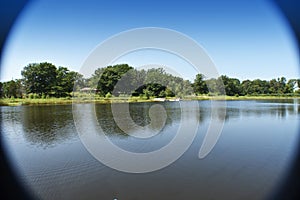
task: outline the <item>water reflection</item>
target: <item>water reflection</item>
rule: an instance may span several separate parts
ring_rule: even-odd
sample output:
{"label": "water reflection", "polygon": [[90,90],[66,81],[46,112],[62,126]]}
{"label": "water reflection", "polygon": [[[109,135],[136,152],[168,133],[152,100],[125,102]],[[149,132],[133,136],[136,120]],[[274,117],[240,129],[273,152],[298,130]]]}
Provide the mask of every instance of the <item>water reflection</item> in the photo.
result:
{"label": "water reflection", "polygon": [[[60,106],[25,106],[21,108],[20,120],[22,125],[24,137],[33,144],[46,146],[52,146],[57,143],[62,142],[68,139],[76,136],[76,131],[73,120],[71,105],[64,105]],[[225,121],[234,120],[241,120],[246,117],[259,118],[268,116],[275,118],[284,119],[289,116],[298,115],[300,112],[300,105],[298,100],[289,99],[291,100],[278,100],[244,101],[227,101]],[[111,104],[96,104],[95,107],[96,116],[99,124],[105,133],[109,135],[116,135],[124,137],[128,137],[128,135],[119,128],[115,122],[114,118],[119,116],[112,116]],[[150,123],[149,112],[149,108],[155,103],[131,103],[129,107],[132,120],[140,126],[145,126]],[[180,103],[176,102],[165,102],[160,104],[165,108],[167,115],[166,124],[160,132],[162,134],[171,127],[178,128],[181,114]],[[210,101],[199,101],[200,111],[199,113],[194,113],[192,112],[190,117],[197,119],[199,126],[206,121],[207,123],[211,118],[211,106]],[[3,116],[16,120],[16,114]],[[218,108],[221,114],[224,108]],[[155,116],[158,118],[161,116]]]}
{"label": "water reflection", "polygon": [[[113,116],[112,111],[111,104],[97,104],[95,106],[96,116],[99,124],[105,133],[110,135],[113,134],[117,134],[126,136],[130,136],[120,129],[116,123],[116,118],[121,118],[125,116],[124,113],[119,112],[118,115]],[[155,104],[151,103],[130,103],[129,108],[130,117],[132,118],[133,122],[142,127],[146,126],[150,124],[151,120],[149,116],[149,109]],[[162,131],[170,126],[175,123],[175,124],[180,120],[181,114],[180,103],[160,103],[165,109],[167,117],[165,125],[161,131]],[[157,112],[152,114],[154,114],[153,118],[159,120],[161,117],[161,113]],[[150,128],[154,130],[160,130],[157,123]],[[127,126],[127,131],[134,131],[134,127]]]}
{"label": "water reflection", "polygon": [[[281,119],[284,119],[292,115],[298,115],[300,112],[300,104],[292,99],[289,99],[285,100],[273,100],[269,101],[265,100],[255,101],[227,101],[226,115],[225,120],[227,121],[231,119],[234,120],[238,119],[242,119],[245,117],[259,118],[264,117],[273,117]],[[224,108],[218,108],[221,110]]]}
{"label": "water reflection", "polygon": [[34,144],[41,145],[47,147],[55,145],[66,140],[75,136],[76,135],[76,131],[74,127],[71,109],[73,108],[69,105],[65,105],[61,106],[34,106],[22,107],[21,117],[21,121],[23,130],[23,135],[25,139]]}
{"label": "water reflection", "polygon": [[[192,106],[187,111],[188,122],[199,122],[199,128],[194,142],[181,158],[166,168],[152,173],[140,174],[129,174],[110,169],[93,158],[84,147],[77,135],[73,120],[72,105],[56,106],[1,107],[1,130],[8,131],[7,126],[14,126],[15,132],[7,132],[3,135],[15,160],[14,165],[21,169],[20,179],[25,181],[41,199],[163,199],[249,199],[262,200],[275,189],[283,178],[290,161],[293,156],[293,152],[298,136],[298,128],[300,109],[298,100],[262,101],[227,101],[226,116],[226,122],[220,138],[211,153],[204,159],[199,160],[197,156],[211,118],[210,101],[199,101],[200,112],[195,112]],[[81,113],[91,110],[96,112],[97,121],[110,139],[120,147],[126,150],[136,152],[149,152],[160,148],[168,143],[175,135],[181,120],[180,102],[162,102],[167,114],[166,124],[159,134],[149,139],[139,139],[130,137],[118,128],[113,118],[110,104],[84,104],[76,106]],[[131,118],[142,127],[150,123],[149,108],[156,103],[133,103],[129,106]],[[187,127],[186,134],[190,133]],[[221,112],[225,108],[219,108]]]}

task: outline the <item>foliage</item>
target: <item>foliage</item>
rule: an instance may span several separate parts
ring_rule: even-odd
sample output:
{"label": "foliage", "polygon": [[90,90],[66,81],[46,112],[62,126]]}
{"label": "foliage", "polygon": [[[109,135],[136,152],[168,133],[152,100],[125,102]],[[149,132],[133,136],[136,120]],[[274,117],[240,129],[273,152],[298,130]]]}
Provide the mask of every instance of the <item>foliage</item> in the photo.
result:
{"label": "foliage", "polygon": [[225,75],[215,78],[208,79],[202,74],[197,74],[193,83],[180,77],[175,76],[167,72],[162,68],[140,69],[142,70],[135,69],[127,64],[120,64],[97,69],[90,78],[85,78],[77,72],[71,71],[65,67],[57,67],[50,63],[45,62],[41,63],[35,63],[25,66],[21,73],[23,78],[6,82],[0,83],[0,98],[23,98],[27,96],[31,99],[48,99],[52,97],[66,97],[86,95],[93,95],[91,94],[84,94],[79,90],[85,87],[93,88],[97,88],[97,92],[100,96],[94,98],[109,98],[113,96],[134,96],[148,99],[151,97],[186,97],[194,94],[199,95],[225,95],[238,97],[243,96],[296,96],[300,94],[299,85],[300,87],[300,79],[292,79],[288,80],[284,77],[268,80],[254,79],[256,80],[245,80],[241,81],[236,78],[232,78]]}
{"label": "foliage", "polygon": [[[98,80],[97,89],[99,90],[99,94],[102,96],[104,96],[108,93],[112,93],[112,94],[117,96],[120,92],[121,94],[121,90],[114,90],[114,88],[117,83],[125,73],[131,69],[133,68],[126,64],[119,64],[121,65],[109,66],[103,69],[101,74],[99,74],[100,76]],[[96,77],[96,74],[93,76]],[[97,70],[95,71],[99,73]]]}
{"label": "foliage", "polygon": [[104,68],[100,68],[96,70],[88,82],[93,85],[89,85],[92,87],[98,79],[97,89],[100,96],[105,96],[108,92],[116,96],[122,95],[145,96],[148,98],[151,97],[162,97],[180,95],[183,96],[192,94],[192,90],[190,81],[185,80],[179,77],[174,76],[165,72],[163,68],[153,68],[146,70],[142,69],[142,70],[133,69],[133,68],[126,64],[119,64],[121,65],[109,66]]}
{"label": "foliage", "polygon": [[111,98],[112,96],[112,95],[109,91],[105,96],[105,98]]}
{"label": "foliage", "polygon": [[56,67],[53,64],[45,62],[43,63],[38,63],[30,64],[25,67],[24,68],[21,73],[24,79],[23,78],[25,86],[25,87],[28,93],[36,93],[41,96],[44,92],[45,95],[50,94],[56,82],[57,71]]}
{"label": "foliage", "polygon": [[193,84],[192,83],[193,90],[195,94],[207,94],[208,92],[208,88],[206,82],[205,84],[204,75],[202,74],[197,74]]}
{"label": "foliage", "polygon": [[240,89],[240,81],[238,79],[234,78],[230,78],[224,75],[223,74],[220,78],[222,79],[224,86],[226,94],[226,95],[231,96],[240,95],[241,90]]}
{"label": "foliage", "polygon": [[79,85],[83,85],[83,76],[76,72],[68,70],[66,67],[62,67],[56,68],[56,66],[50,63],[45,62],[43,63],[38,63],[30,64],[25,67],[24,68],[21,73],[23,77],[23,82],[27,93],[31,93],[36,94],[40,97],[54,96],[55,97],[64,97],[69,95],[73,90],[75,84]]}
{"label": "foliage", "polygon": [[[225,91],[224,85],[221,77],[217,77],[219,78],[213,78],[206,80],[205,81],[206,84],[208,89],[208,94],[211,95],[224,95],[226,94]],[[204,93],[199,93],[202,94]]]}
{"label": "foliage", "polygon": [[56,84],[53,87],[53,95],[56,97],[65,97],[69,95],[73,90],[76,80],[81,79],[81,77],[83,76],[78,73],[73,71],[69,71],[67,68],[63,67],[59,67],[57,70],[56,80]]}
{"label": "foliage", "polygon": [[22,88],[21,81],[19,80],[12,80],[7,82],[1,83],[1,97],[8,98],[14,97],[15,98],[22,98]]}
{"label": "foliage", "polygon": [[4,83],[0,82],[0,98],[4,97],[3,96],[3,84]]}
{"label": "foliage", "polygon": [[[269,81],[257,79],[253,80],[245,80],[241,82],[236,78],[231,78],[225,75],[218,77],[217,79],[213,78],[204,81],[204,75],[198,74],[193,84],[193,89],[196,94],[207,94],[207,91],[205,89],[205,84],[209,86],[208,89],[210,94],[223,95],[234,96],[257,95],[286,95],[295,94],[295,90],[300,84],[300,79],[291,79],[287,82],[285,77],[277,78],[278,79],[273,79]],[[223,93],[222,86],[224,89],[225,93]]]}
{"label": "foliage", "polygon": [[[138,96],[142,95],[146,97],[148,100],[151,97],[166,97],[166,86],[164,86],[158,83],[149,83],[141,86],[133,92],[133,96]],[[171,92],[169,91],[168,91],[169,93]]]}

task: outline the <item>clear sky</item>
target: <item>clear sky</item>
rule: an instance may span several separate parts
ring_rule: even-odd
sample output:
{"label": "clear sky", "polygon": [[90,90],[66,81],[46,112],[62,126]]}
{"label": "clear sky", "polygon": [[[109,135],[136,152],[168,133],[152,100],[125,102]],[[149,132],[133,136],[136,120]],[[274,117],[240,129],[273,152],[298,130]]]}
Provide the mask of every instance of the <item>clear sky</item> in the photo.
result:
{"label": "clear sky", "polygon": [[[163,0],[140,0],[82,1],[36,0],[29,3],[20,16],[13,28],[5,46],[1,67],[1,82],[21,77],[20,71],[29,63],[48,61],[58,66],[64,66],[76,71],[79,71],[82,64],[92,50],[107,38],[126,30],[144,27],[158,27],[172,29],[184,33],[199,43],[213,60],[220,74],[224,74],[241,79],[269,79],[284,76],[288,78],[294,78],[299,77],[299,68],[298,51],[293,34],[285,19],[278,8],[272,2],[259,0],[245,1],[203,1],[175,0],[171,1]],[[133,55],[121,58],[118,62],[128,62],[134,67],[156,63],[162,65],[171,65],[180,72],[187,72],[183,76],[192,80],[195,75],[186,63],[158,52],[144,51]],[[151,54],[151,59],[144,59]]]}

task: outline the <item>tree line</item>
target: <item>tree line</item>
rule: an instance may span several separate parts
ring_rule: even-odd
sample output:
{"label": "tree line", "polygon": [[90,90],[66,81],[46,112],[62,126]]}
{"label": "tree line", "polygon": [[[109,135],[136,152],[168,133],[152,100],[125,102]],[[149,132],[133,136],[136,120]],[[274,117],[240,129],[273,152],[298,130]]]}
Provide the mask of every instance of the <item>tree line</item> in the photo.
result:
{"label": "tree line", "polygon": [[2,83],[0,83],[0,96],[6,98],[12,98],[10,97],[18,98],[35,97],[33,98],[56,97],[64,97],[69,96],[73,90],[74,83],[78,82],[83,80],[83,76],[77,72],[71,71],[65,67],[57,67],[50,63],[44,62],[42,63],[33,63],[25,66],[21,72],[22,78]]}
{"label": "tree line", "polygon": [[183,97],[189,95],[223,95],[234,96],[257,95],[299,95],[300,79],[292,79],[288,80],[284,77],[268,80],[262,80],[258,79],[241,81],[236,78],[231,78],[225,75],[215,78],[208,79],[202,74],[197,74],[193,82],[189,81],[166,72],[163,68],[152,68],[147,70],[143,69],[139,70],[132,67],[127,64],[122,64],[96,69],[90,78],[84,78],[82,74],[72,71],[65,67],[59,67],[47,62],[35,63],[25,66],[21,72],[22,78],[6,82],[0,83],[0,98],[34,98],[63,97],[72,96],[74,92],[78,92],[83,88],[93,88],[96,94],[100,96],[117,96],[124,95],[149,97]]}
{"label": "tree line", "polygon": [[[264,80],[257,79],[253,80],[243,80],[242,82],[236,78],[231,78],[225,75],[221,76],[216,79],[215,78],[209,79],[205,79],[204,75],[198,73],[195,80],[193,84],[194,92],[197,94],[208,94],[212,93],[218,95],[238,96],[255,95],[260,95],[283,96],[288,96],[300,95],[300,91],[299,89],[300,83],[300,79],[292,79],[288,80],[284,77],[276,78],[278,79]],[[225,93],[220,93],[222,87],[224,92]]]}

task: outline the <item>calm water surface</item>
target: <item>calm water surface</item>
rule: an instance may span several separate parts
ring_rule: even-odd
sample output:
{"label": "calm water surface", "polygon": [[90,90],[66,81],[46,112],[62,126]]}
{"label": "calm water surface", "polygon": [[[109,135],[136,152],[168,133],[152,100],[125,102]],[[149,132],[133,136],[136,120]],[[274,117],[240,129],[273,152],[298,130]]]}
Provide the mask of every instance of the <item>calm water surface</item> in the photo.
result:
{"label": "calm water surface", "polygon": [[[104,165],[95,159],[85,148],[79,139],[73,119],[72,110],[72,105],[1,107],[1,124],[3,143],[19,178],[35,197],[42,199],[147,199],[244,199],[265,199],[275,191],[287,172],[294,155],[294,151],[298,141],[298,126],[300,115],[300,105],[298,100],[264,101],[227,101],[227,112],[223,130],[218,142],[210,154],[203,159],[198,159],[198,153],[211,119],[210,110],[210,101],[199,101],[200,112],[196,112],[190,109],[189,120],[199,124],[196,138],[188,150],[175,162],[167,167],[157,171],[141,174],[133,174],[116,171]],[[156,150],[168,144],[174,136],[180,124],[181,116],[180,102],[164,102],[160,105],[165,107],[167,115],[166,123],[162,130],[156,136],[146,139],[139,139],[127,136],[114,122],[110,104],[103,104],[95,105],[96,116],[99,124],[113,143],[128,151],[137,152],[148,152]],[[140,126],[144,126],[150,123],[148,110],[155,103],[131,103],[130,108],[130,113],[133,120]],[[83,112],[93,108],[93,104],[83,104],[76,107]],[[188,135],[190,130],[185,130]]]}

